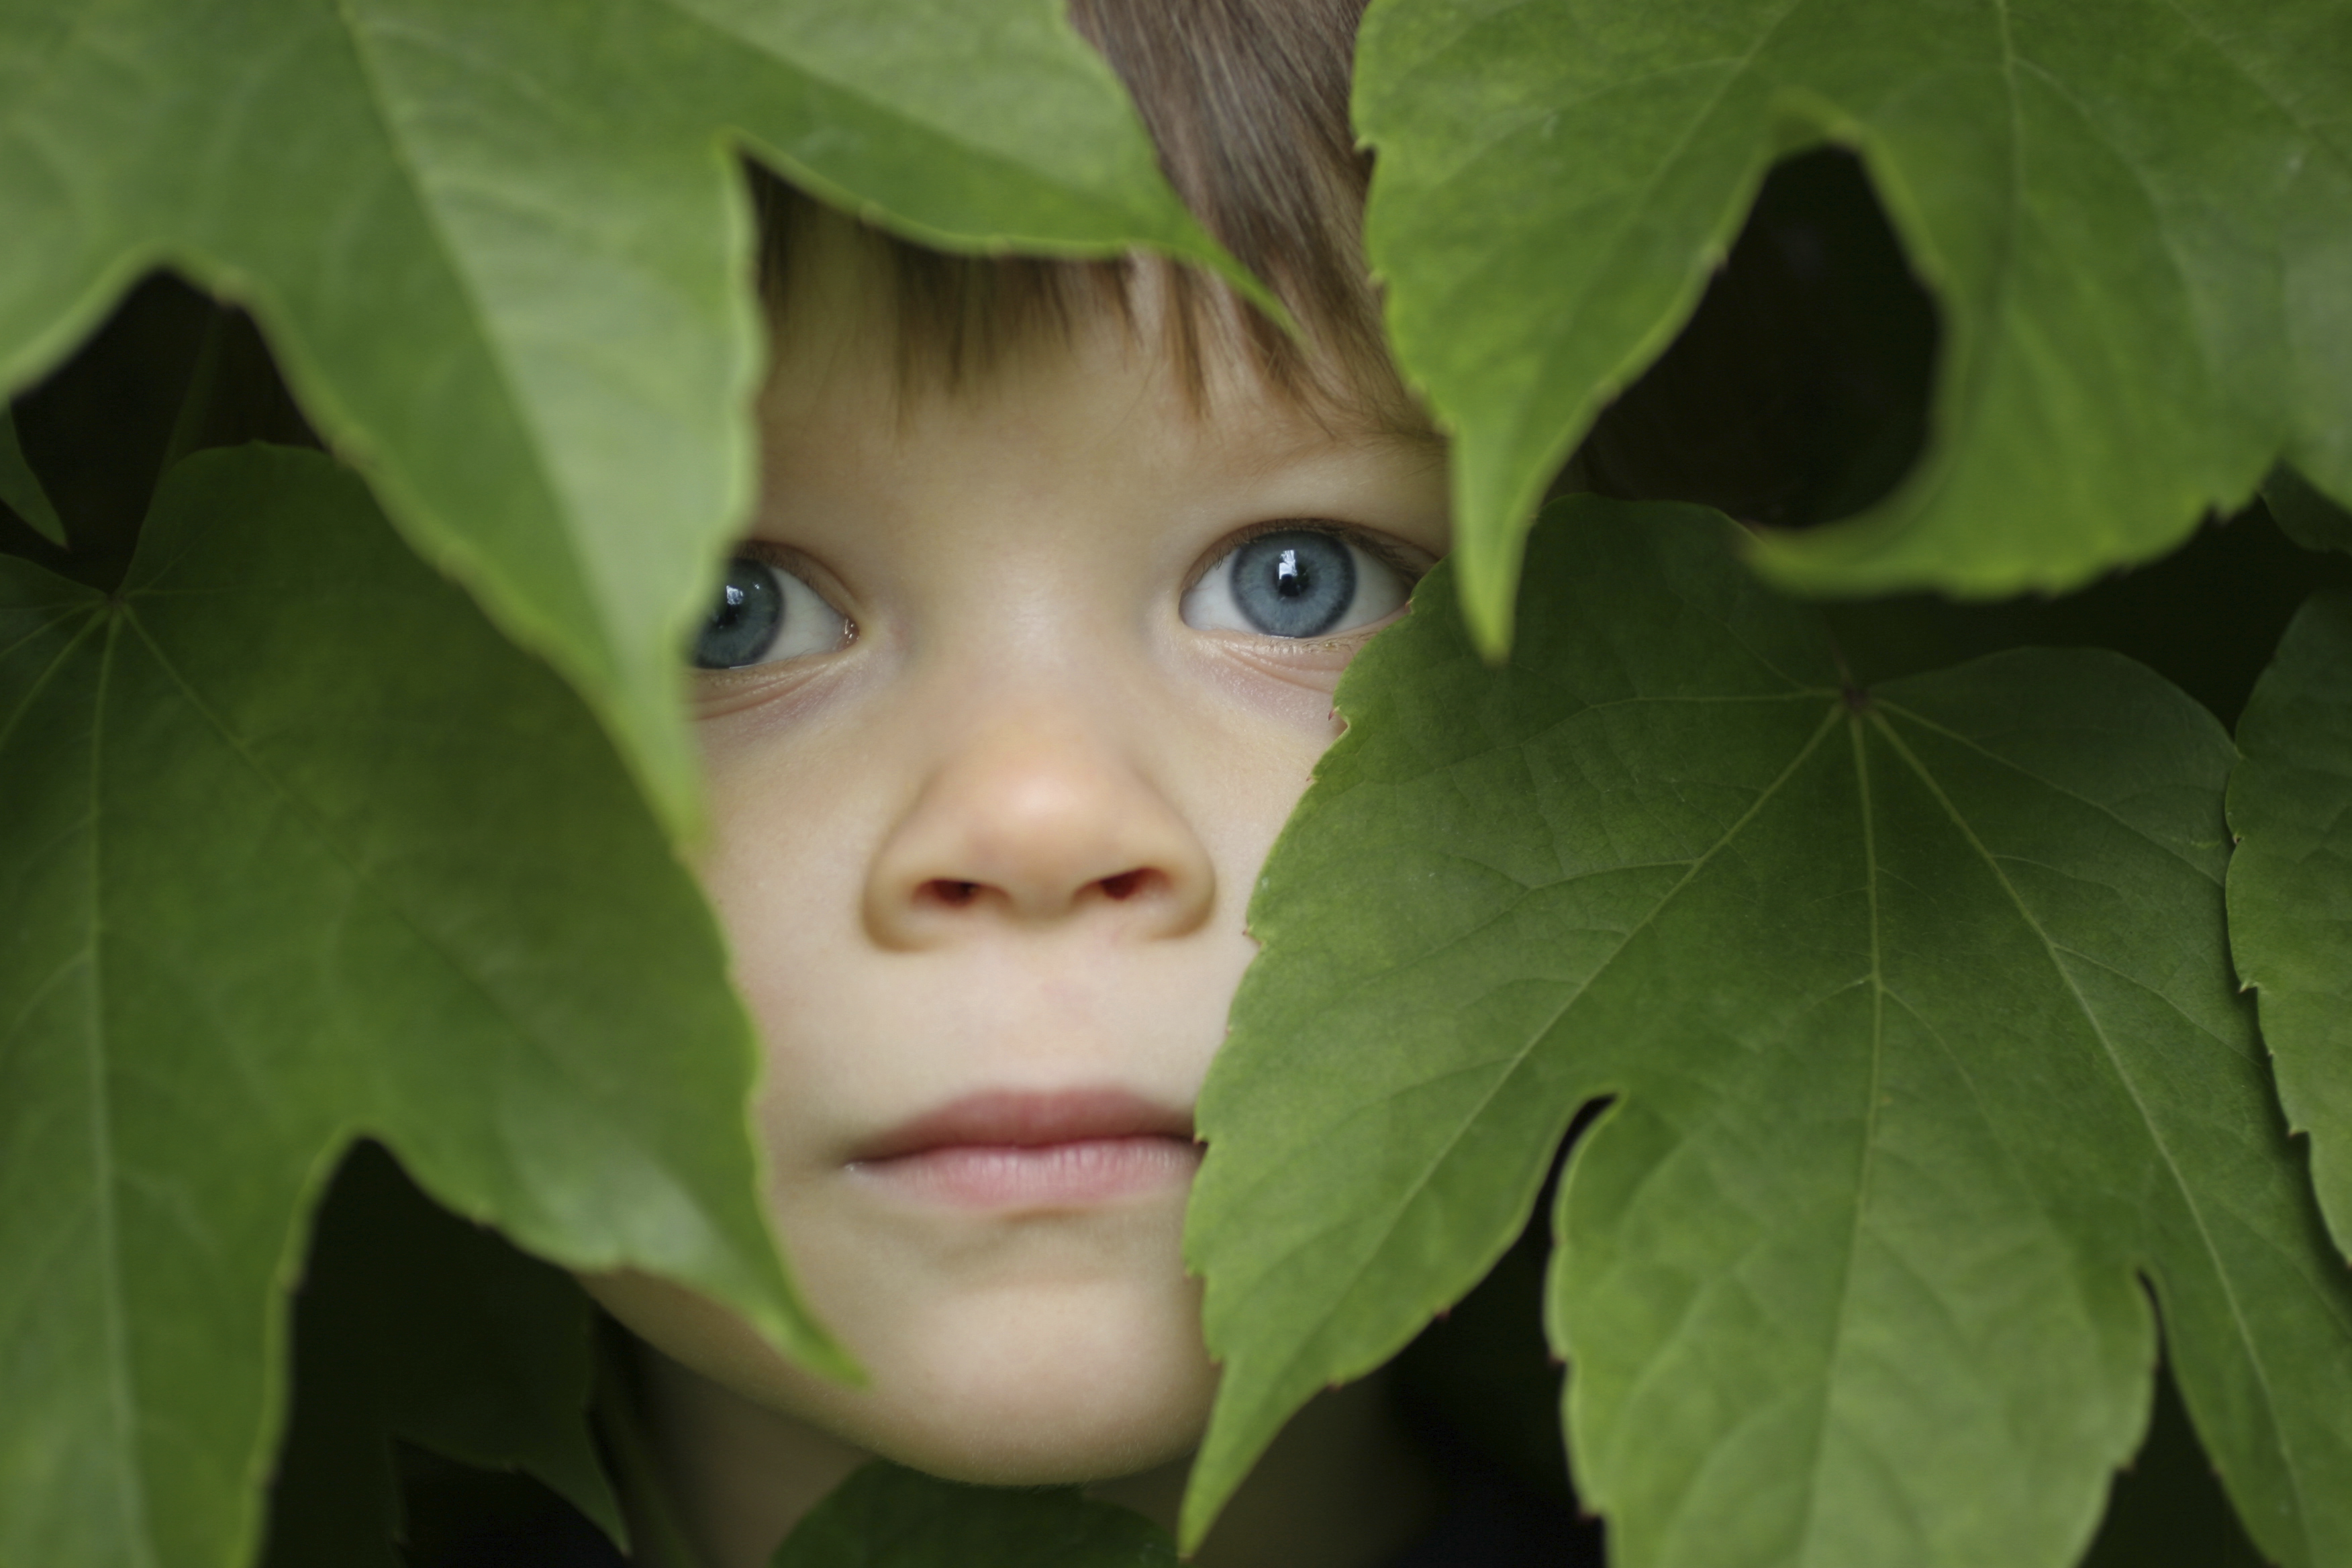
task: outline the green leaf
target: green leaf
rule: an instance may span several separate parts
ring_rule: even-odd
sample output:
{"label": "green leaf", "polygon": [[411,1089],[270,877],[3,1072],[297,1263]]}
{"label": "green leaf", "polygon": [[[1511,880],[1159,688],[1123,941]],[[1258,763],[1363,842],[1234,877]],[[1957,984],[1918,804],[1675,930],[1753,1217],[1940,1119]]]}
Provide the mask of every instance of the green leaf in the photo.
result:
{"label": "green leaf", "polygon": [[472,589],[510,636],[548,658],[592,701],[674,827],[696,818],[696,775],[677,696],[677,654],[723,545],[748,516],[756,485],[749,404],[762,349],[750,288],[751,224],[730,142],[739,139],[823,193],[937,243],[1097,254],[1149,244],[1238,275],[1163,184],[1132,106],[1048,0],[598,0],[551,9],[446,0],[121,0],[105,5],[0,7],[0,388],[16,388],[58,360],[140,271],[168,263],[253,311],[315,427],[363,472],[414,545]]}
{"label": "green leaf", "polygon": [[1612,1096],[1563,1178],[1548,1304],[1581,1501],[1606,1515],[1617,1565],[2066,1564],[2090,1540],[2111,1469],[2133,1452],[2147,1415],[2158,1307],[2188,1405],[2255,1541],[2286,1563],[2340,1563],[2352,1552],[2352,1282],[2323,1235],[2224,953],[2222,788],[2234,752],[2209,713],[2139,666],[2101,651],[2017,651],[1864,690],[1846,684],[1817,612],[1774,597],[1736,563],[1736,531],[1709,511],[1581,500],[1560,506],[1530,558],[1524,629],[1507,668],[1487,668],[1453,607],[1444,567],[1345,677],[1339,705],[1349,723],[1271,858],[1249,918],[1263,943],[1198,1109],[1208,1149],[1187,1238],[1223,1379],[1184,1516],[1195,1540],[1252,1458],[1313,1391],[1370,1370],[1475,1282],[1519,1231],[1574,1112]]}
{"label": "green leaf", "polygon": [[2273,1053],[2280,1097],[2292,1128],[2309,1134],[2312,1176],[2338,1246],[2352,1249],[2352,595],[2339,591],[2315,595],[2294,621],[2241,719],[2237,741],[2242,755],[2229,787],[2229,821],[2239,840],[2228,879],[2231,944],[2239,977],[2258,993],[2262,1034]]}
{"label": "green leaf", "polygon": [[844,1366],[794,1297],[767,1233],[746,1106],[755,1054],[712,918],[593,720],[572,695],[399,543],[354,478],[315,454],[252,447],[192,458],[167,478],[122,590],[108,597],[0,557],[0,1563],[79,1568],[245,1563],[257,1527],[256,1487],[278,1426],[285,1303],[310,1202],[354,1136],[380,1137],[438,1201],[567,1268],[644,1268],[736,1306],[773,1340],[819,1366]]}
{"label": "green leaf", "polygon": [[775,1568],[1176,1568],[1176,1554],[1165,1533],[1144,1518],[1114,1505],[1085,1498],[1074,1489],[1020,1489],[979,1488],[950,1482],[882,1462],[860,1468],[807,1515],[770,1560]]}
{"label": "green leaf", "polygon": [[44,538],[62,547],[68,543],[63,524],[44,489],[25,458],[18,440],[12,413],[5,403],[0,403],[0,500]]}
{"label": "green leaf", "polygon": [[2283,531],[2305,549],[2352,552],[2352,512],[2333,501],[2289,467],[2282,465],[2273,470],[2264,482],[2262,493],[2267,509]]}
{"label": "green leaf", "polygon": [[392,1543],[401,1522],[393,1439],[402,1438],[485,1469],[527,1468],[616,1538],[625,1534],[619,1508],[591,1442],[587,1411],[595,1377],[593,1307],[578,1284],[562,1271],[519,1254],[492,1233],[455,1218],[422,1196],[378,1145],[358,1145],[337,1175],[314,1221],[314,1240],[296,1310],[293,1406],[273,1490],[267,1568],[401,1568]]}
{"label": "green leaf", "polygon": [[2324,488],[2352,498],[2352,36],[2335,0],[2120,0],[2033,9],[1986,0],[1927,8],[1880,0],[1740,0],[1686,6],[1558,0],[1386,0],[1367,17],[1359,56],[1357,121],[1380,155],[1366,228],[1400,358],[1454,430],[1462,590],[1483,647],[1507,647],[1519,543],[1538,495],[1603,405],[1656,357],[1694,307],[1773,157],[1826,140],[1858,151],[1943,319],[1931,450],[1904,486],[1850,523],[1761,540],[1758,563],[1780,582],[1824,594],[1931,586],[1977,597],[2070,586],[2170,548],[2210,508],[2235,509],[2283,447]]}

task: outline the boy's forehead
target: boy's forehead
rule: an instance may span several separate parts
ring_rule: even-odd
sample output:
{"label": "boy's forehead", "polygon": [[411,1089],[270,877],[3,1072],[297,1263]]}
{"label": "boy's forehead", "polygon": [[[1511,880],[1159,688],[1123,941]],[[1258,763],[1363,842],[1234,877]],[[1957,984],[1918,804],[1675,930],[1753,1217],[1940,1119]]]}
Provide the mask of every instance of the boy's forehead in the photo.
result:
{"label": "boy's forehead", "polygon": [[838,216],[803,229],[771,320],[772,369],[762,405],[770,424],[848,411],[875,432],[908,428],[920,412],[992,412],[1077,386],[1099,404],[1097,414],[1150,421],[1166,435],[1217,444],[1238,461],[1279,462],[1305,448],[1360,442],[1402,447],[1435,463],[1444,446],[1384,362],[1374,368],[1314,361],[1321,374],[1278,378],[1254,347],[1249,310],[1220,281],[1183,271],[1180,264],[1145,256],[1085,275],[1094,286],[1058,289],[1042,309],[992,310],[968,299],[950,320],[910,304],[885,247]]}
{"label": "boy's forehead", "polygon": [[1217,510],[1244,496],[1303,514],[1317,514],[1361,490],[1365,474],[1406,483],[1443,468],[1434,448],[1371,431],[1337,430],[1246,381],[1220,390],[1203,404],[1189,398],[1168,365],[1109,330],[1064,353],[1003,363],[960,385],[907,392],[867,367],[852,396],[827,395],[819,386],[845,390],[840,374],[802,384],[802,394],[772,406],[766,434],[772,489],[778,502],[829,500],[870,517],[874,506],[973,519],[1000,512],[983,498],[1030,502],[1055,512],[1082,499],[1081,512],[1124,496],[1143,505],[1137,517]]}
{"label": "boy's forehead", "polygon": [[1097,444],[1246,471],[1291,464],[1336,448],[1391,447],[1436,463],[1443,446],[1424,429],[1396,429],[1357,408],[1319,406],[1276,388],[1228,331],[1202,334],[1196,387],[1169,349],[1170,335],[1152,313],[1165,308],[1140,291],[1131,310],[1108,300],[1081,304],[1054,329],[1032,331],[984,362],[952,374],[900,336],[924,331],[921,321],[903,320],[869,289],[845,289],[793,315],[793,324],[778,332],[761,410],[771,451],[837,451],[844,437],[873,453],[917,441],[953,440],[958,430],[975,439],[1024,438],[1038,452]]}

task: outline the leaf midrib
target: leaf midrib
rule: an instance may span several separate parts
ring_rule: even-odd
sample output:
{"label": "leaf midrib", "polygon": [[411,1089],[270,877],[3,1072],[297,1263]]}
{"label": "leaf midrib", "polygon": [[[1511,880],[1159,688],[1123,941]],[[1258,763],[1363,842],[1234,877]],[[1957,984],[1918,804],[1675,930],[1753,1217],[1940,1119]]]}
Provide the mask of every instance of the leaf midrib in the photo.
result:
{"label": "leaf midrib", "polygon": [[[507,616],[529,626],[531,644],[565,650],[565,665],[590,648],[608,668],[619,646],[604,584],[595,577],[572,526],[579,513],[550,451],[555,443],[541,426],[536,403],[520,393],[521,381],[507,341],[491,327],[497,320],[467,261],[467,253],[448,229],[434,189],[403,129],[393,93],[369,45],[369,28],[353,11],[353,0],[329,0],[341,25],[339,31],[387,153],[432,240],[433,249],[467,308],[467,320],[495,378],[499,397],[524,442],[535,488],[555,515],[554,539],[590,618],[593,636],[583,638],[565,630],[579,624],[569,617],[550,616],[540,594],[497,595],[509,601]],[[468,563],[468,578],[490,576],[504,584],[507,574],[472,531],[453,527],[418,495],[419,510],[429,513],[436,552]],[[414,482],[400,486],[415,494]]]}
{"label": "leaf midrib", "polygon": [[90,1019],[88,1102],[90,1109],[89,1136],[94,1163],[96,1246],[102,1271],[101,1296],[108,1358],[109,1412],[115,1427],[114,1451],[130,1457],[119,1481],[126,1535],[141,1563],[156,1564],[145,1479],[138,1450],[137,1402],[125,1311],[120,1219],[116,1201],[116,1163],[112,1150],[112,1062],[109,1041],[104,984],[106,925],[103,900],[101,796],[108,694],[124,616],[107,619],[92,713],[88,830],[89,875],[89,1009]]}
{"label": "leaf midrib", "polygon": [[1814,1407],[1811,1475],[1797,1533],[1797,1562],[1807,1562],[1824,1489],[1830,1412],[1839,1381],[1836,1369],[1842,1358],[1854,1295],[1855,1260],[1859,1253],[1876,1162],[1885,1051],[1885,1012],[1886,994],[1883,964],[1874,797],[1862,724],[1849,720],[1846,726],[1852,747],[1864,858],[1869,923],[1872,1017],[1869,1079],[1850,1227],[1842,1265],[1837,1308],[1829,1332],[1824,1374]]}

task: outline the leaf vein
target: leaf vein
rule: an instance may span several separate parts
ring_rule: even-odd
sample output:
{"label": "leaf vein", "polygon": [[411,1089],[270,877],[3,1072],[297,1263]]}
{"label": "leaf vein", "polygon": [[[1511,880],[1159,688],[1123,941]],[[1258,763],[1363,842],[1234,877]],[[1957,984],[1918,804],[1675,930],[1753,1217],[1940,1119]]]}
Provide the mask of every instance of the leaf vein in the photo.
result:
{"label": "leaf vein", "polygon": [[1972,737],[1952,730],[1894,701],[1878,701],[1879,710],[1898,716],[1979,754],[1997,765],[2109,818],[2137,838],[2163,851],[2217,887],[2222,885],[2222,876],[2207,869],[2168,840],[2157,837],[2122,816],[2112,805],[2095,799],[2032,770],[2019,762],[1990,749]]}
{"label": "leaf vein", "polygon": [[108,1400],[117,1451],[131,1450],[131,1461],[118,1479],[126,1534],[142,1563],[157,1563],[149,1534],[147,1495],[135,1454],[138,1425],[123,1292],[121,1226],[116,1199],[110,1082],[114,1070],[108,1047],[104,978],[105,930],[100,797],[102,778],[104,717],[121,627],[119,622],[110,626],[101,654],[90,736],[89,843],[90,935],[87,973],[90,1024],[88,1089],[93,1180],[95,1244],[101,1271],[100,1285],[104,1339],[108,1346]]}
{"label": "leaf vein", "polygon": [[1835,1368],[1843,1350],[1855,1288],[1855,1261],[1861,1249],[1874,1172],[1884,1064],[1885,986],[1883,962],[1874,802],[1863,730],[1859,724],[1848,724],[1862,827],[1869,928],[1872,1005],[1869,1080],[1858,1165],[1854,1180],[1853,1216],[1842,1261],[1837,1308],[1829,1333],[1828,1370],[1819,1391],[1813,1431],[1813,1453],[1808,1468],[1814,1480],[1807,1491],[1798,1533],[1801,1559],[1810,1558],[1806,1548],[1815,1531],[1828,1459],[1828,1432],[1836,1381]]}
{"label": "leaf vein", "polygon": [[2303,1500],[2301,1472],[2288,1451],[2288,1435],[2278,1416],[2273,1375],[2251,1331],[2235,1280],[2225,1267],[2194,1184],[2188,1181],[2102,1019],[2090,1005],[2063,956],[2063,951],[2047,931],[1968,819],[1882,715],[1873,715],[1873,722],[1936,801],[2004,892],[2038,941],[2138,1115],[2170,1181],[2190,1215],[2260,1387],[2274,1447],[2282,1459],[2287,1485],[2294,1496],[2297,1532],[2308,1537],[2302,1526],[2309,1510]]}
{"label": "leaf vein", "polygon": [[[1553,1035],[1570,1008],[1605,973],[1628,947],[1724,847],[1732,842],[1809,759],[1836,722],[1842,709],[1832,705],[1801,748],[1715,844],[1691,864],[1685,875],[1634,924],[1583,980],[1576,984],[1550,1017],[1511,1055],[1508,1068],[1497,1077],[1496,1086],[1460,1121],[1380,1222],[1373,1244],[1358,1256],[1342,1286],[1332,1295],[1339,1300],[1352,1295],[1389,1239],[1446,1160],[1506,1084],[1512,1082],[1541,1045]],[[1279,1364],[1274,1383],[1287,1382],[1314,1342],[1312,1337],[1301,1340]]]}
{"label": "leaf vein", "polygon": [[369,893],[452,973],[481,998],[488,1010],[507,1025],[511,1037],[532,1050],[562,1078],[580,1081],[569,1060],[505,1002],[486,978],[467,963],[424,921],[351,856],[334,832],[302,796],[272,773],[195,689],[135,616],[128,616],[159,666],[233,755],[272,794],[348,871],[356,888]]}

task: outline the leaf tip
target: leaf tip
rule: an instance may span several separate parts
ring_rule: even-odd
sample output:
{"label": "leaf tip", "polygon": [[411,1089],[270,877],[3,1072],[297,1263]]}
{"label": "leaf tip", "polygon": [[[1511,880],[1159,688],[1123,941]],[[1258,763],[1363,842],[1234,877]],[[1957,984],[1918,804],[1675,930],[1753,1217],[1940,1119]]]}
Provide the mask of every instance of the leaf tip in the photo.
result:
{"label": "leaf tip", "polygon": [[1514,636],[1516,559],[1495,559],[1499,552],[1493,545],[1482,550],[1473,542],[1467,542],[1459,558],[1457,599],[1465,626],[1475,651],[1489,665],[1501,665],[1509,656]]}

